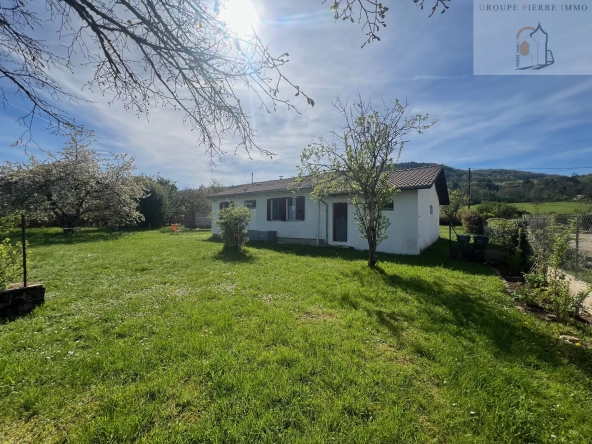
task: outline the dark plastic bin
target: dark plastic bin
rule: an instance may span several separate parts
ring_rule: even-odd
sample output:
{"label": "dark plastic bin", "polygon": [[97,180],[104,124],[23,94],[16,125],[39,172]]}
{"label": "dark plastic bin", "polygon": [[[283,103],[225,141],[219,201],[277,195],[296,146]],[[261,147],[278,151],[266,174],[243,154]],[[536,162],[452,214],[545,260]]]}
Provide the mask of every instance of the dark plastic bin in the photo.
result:
{"label": "dark plastic bin", "polygon": [[277,231],[267,231],[267,237],[266,241],[270,243],[277,243]]}
{"label": "dark plastic bin", "polygon": [[457,235],[457,241],[459,245],[460,248],[464,250],[469,248],[470,240],[471,236],[469,235]]}
{"label": "dark plastic bin", "polygon": [[259,241],[260,239],[260,231],[258,230],[247,230],[247,236],[250,241]]}
{"label": "dark plastic bin", "polygon": [[477,250],[485,250],[488,244],[489,239],[488,236],[480,235],[475,235],[473,236],[474,244],[474,248]]}

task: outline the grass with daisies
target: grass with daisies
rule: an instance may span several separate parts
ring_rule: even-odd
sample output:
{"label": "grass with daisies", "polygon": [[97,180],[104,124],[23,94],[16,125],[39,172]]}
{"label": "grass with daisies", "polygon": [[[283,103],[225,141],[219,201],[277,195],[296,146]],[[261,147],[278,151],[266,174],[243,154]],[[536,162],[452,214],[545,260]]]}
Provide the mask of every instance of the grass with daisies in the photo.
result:
{"label": "grass with daisies", "polygon": [[[441,240],[418,257],[380,254],[378,269],[367,269],[365,252],[341,249],[250,243],[243,254],[222,253],[222,244],[210,240],[210,232],[110,232],[87,229],[68,237],[52,229],[30,229],[30,281],[41,281],[47,286],[46,303],[24,318],[0,323],[0,442],[152,443],[279,442],[347,443],[382,442],[490,443],[495,442],[587,442],[592,435],[592,334],[587,328],[546,322],[517,310],[499,278],[488,266],[448,260],[446,240]],[[560,333],[582,337],[582,347],[558,341]]]}

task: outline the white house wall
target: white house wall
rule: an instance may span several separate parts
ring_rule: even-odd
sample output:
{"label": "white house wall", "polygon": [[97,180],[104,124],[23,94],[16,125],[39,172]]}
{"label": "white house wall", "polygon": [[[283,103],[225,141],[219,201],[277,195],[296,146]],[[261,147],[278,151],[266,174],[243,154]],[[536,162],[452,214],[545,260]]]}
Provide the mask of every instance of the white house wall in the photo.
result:
{"label": "white house wall", "polygon": [[[264,231],[277,231],[277,237],[287,238],[312,239],[317,239],[317,229],[318,203],[310,200],[308,192],[297,193],[293,196],[305,196],[305,221],[267,221],[267,199],[273,198],[292,197],[290,190],[285,192],[238,196],[226,198],[217,198],[212,200],[212,211],[218,211],[221,202],[231,201],[243,206],[245,200],[256,200],[255,218],[253,222],[249,225],[248,229]],[[212,234],[219,234],[219,230],[215,223],[212,223]],[[323,238],[324,234],[320,237]]]}
{"label": "white house wall", "polygon": [[[435,186],[434,185],[429,189],[418,189],[418,227],[419,247],[420,251],[433,244],[439,237],[439,200]],[[430,205],[432,207],[432,211],[430,214]]]}
{"label": "white house wall", "polygon": [[[320,225],[319,238],[322,240],[327,239],[330,245],[341,246],[347,246],[362,250],[367,249],[367,242],[359,233],[355,219],[353,205],[348,204],[348,219],[347,242],[333,242],[333,203],[348,201],[346,196],[327,197],[322,200],[328,205],[328,215],[326,211],[324,204],[310,200],[308,192],[295,194],[305,196],[305,221],[267,221],[267,198],[292,197],[291,192],[281,192],[263,194],[224,198],[217,198],[212,200],[212,211],[217,211],[221,202],[228,200],[241,205],[247,200],[256,200],[255,220],[250,224],[249,229],[265,231],[276,231],[278,238],[315,240],[317,236],[317,230]],[[379,252],[418,255],[423,245],[427,246],[437,239],[439,235],[437,213],[437,197],[433,186],[431,190],[404,190],[394,195],[394,209],[382,212],[389,218],[391,223],[387,230],[387,237],[378,247]],[[426,191],[421,195],[427,205],[427,215],[429,216],[429,204],[435,195],[434,212],[436,216],[434,227],[428,227],[430,218],[425,216],[425,225],[418,212],[420,191]],[[218,228],[214,222],[212,228],[212,234],[219,234]],[[320,210],[320,224],[319,223],[319,208]]]}
{"label": "white house wall", "polygon": [[[376,247],[379,252],[398,254],[419,254],[417,215],[417,190],[404,190],[394,196],[394,210],[384,210],[383,214],[388,217],[391,222],[387,230],[387,238]],[[348,203],[348,219],[347,242],[333,242],[333,203],[347,202],[347,196],[338,196],[323,199],[329,206],[329,228],[328,244],[336,246],[347,246],[362,250],[368,250],[367,240],[363,238],[357,228],[357,224],[354,218],[354,206]]]}

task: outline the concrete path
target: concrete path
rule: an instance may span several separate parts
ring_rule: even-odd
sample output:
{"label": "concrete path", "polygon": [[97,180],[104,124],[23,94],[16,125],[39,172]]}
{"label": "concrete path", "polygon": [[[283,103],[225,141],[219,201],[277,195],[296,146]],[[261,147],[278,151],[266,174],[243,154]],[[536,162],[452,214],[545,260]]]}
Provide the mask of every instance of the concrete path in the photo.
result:
{"label": "concrete path", "polygon": [[592,285],[580,280],[569,274],[565,273],[566,279],[569,283],[572,295],[576,295],[583,291],[588,291],[588,295],[584,301],[583,305],[588,312],[592,314]]}

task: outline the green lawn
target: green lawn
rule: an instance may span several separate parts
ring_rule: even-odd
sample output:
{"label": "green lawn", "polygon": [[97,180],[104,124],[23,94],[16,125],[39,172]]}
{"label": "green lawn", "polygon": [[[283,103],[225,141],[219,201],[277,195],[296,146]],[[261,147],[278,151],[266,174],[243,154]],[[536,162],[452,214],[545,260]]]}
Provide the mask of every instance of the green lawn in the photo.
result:
{"label": "green lawn", "polygon": [[[539,204],[538,213],[542,214],[551,213],[553,212],[559,214],[572,214],[581,210],[583,207],[582,203],[576,202],[544,202]],[[518,203],[512,204],[523,210],[525,210],[532,214],[536,214],[537,210],[534,204],[529,202],[524,203]]]}
{"label": "green lawn", "polygon": [[[447,242],[442,240],[419,257],[379,255],[380,268],[368,270],[364,253],[341,249],[255,244],[242,255],[222,254],[220,243],[208,241],[209,233],[164,234],[156,231],[112,234],[85,230],[68,239],[52,230],[34,232],[30,237],[31,279],[45,282],[48,290],[46,304],[27,317],[0,325],[0,442],[147,442],[334,442],[433,443],[588,442],[592,434],[592,356],[590,332],[540,320],[516,310],[502,283],[487,266],[447,260]],[[585,339],[581,347],[557,341],[558,334],[573,334]]]}
{"label": "green lawn", "polygon": [[[440,238],[447,240],[451,237],[449,237],[450,233],[449,226],[441,225],[440,227],[439,225]],[[452,234],[452,238],[455,239],[455,232],[460,235],[461,234],[466,234],[466,230],[461,226],[455,226],[453,231]]]}
{"label": "green lawn", "polygon": [[[587,205],[581,202],[565,201],[561,201],[557,202],[543,202],[539,204],[538,210],[538,214],[546,214],[550,213],[565,214],[571,214],[589,209],[591,205]],[[532,202],[524,202],[522,203],[514,203],[510,204],[517,207],[521,210],[525,210],[532,214],[537,214],[537,210],[535,206]],[[463,212],[468,210],[468,206],[462,208]],[[479,206],[479,204],[471,206],[472,209]]]}

